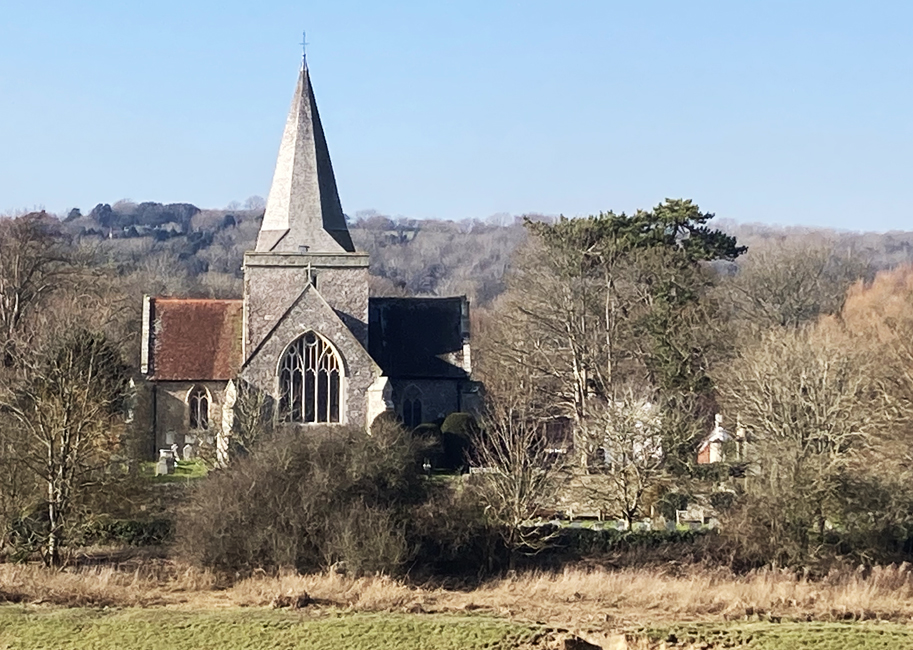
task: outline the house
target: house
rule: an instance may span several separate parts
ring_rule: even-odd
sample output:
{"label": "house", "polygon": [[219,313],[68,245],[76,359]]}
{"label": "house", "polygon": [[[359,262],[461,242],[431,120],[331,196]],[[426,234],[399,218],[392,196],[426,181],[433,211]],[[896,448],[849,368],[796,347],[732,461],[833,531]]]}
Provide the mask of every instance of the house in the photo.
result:
{"label": "house", "polygon": [[717,463],[736,459],[726,457],[725,448],[727,444],[734,440],[733,436],[722,426],[722,414],[716,414],[714,428],[711,432],[701,443],[698,449],[697,460],[697,464],[706,464]]}
{"label": "house", "polygon": [[242,300],[222,300],[146,297],[143,310],[142,371],[148,382],[147,418],[156,449],[218,441],[224,450],[233,425],[233,410],[241,382],[266,397],[272,417],[279,423],[304,429],[313,424],[348,424],[365,427],[382,413],[396,413],[408,427],[440,419],[451,412],[473,410],[478,387],[471,379],[468,300],[463,296],[438,298],[370,298],[368,290],[369,255],[355,250],[343,212],[307,66],[303,63],[286,124],[256,246],[243,257],[244,290]]}

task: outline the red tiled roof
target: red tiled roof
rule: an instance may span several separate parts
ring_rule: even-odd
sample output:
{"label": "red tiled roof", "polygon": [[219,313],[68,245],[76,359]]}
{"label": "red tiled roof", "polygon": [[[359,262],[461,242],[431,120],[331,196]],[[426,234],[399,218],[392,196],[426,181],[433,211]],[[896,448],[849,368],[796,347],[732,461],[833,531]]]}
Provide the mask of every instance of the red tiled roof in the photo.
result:
{"label": "red tiled roof", "polygon": [[156,380],[228,380],[236,377],[242,362],[242,340],[243,300],[155,298],[151,302],[151,366],[152,378]]}

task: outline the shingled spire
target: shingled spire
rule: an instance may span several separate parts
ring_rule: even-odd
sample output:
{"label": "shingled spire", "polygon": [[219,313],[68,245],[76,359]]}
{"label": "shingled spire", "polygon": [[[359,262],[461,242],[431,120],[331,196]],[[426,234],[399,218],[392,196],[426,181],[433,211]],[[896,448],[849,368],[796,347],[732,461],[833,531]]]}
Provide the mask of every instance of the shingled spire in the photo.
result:
{"label": "shingled spire", "polygon": [[264,217],[255,250],[259,252],[284,252],[339,253],[355,251],[343,214],[328,150],[310,80],[307,65],[303,63],[282,139]]}

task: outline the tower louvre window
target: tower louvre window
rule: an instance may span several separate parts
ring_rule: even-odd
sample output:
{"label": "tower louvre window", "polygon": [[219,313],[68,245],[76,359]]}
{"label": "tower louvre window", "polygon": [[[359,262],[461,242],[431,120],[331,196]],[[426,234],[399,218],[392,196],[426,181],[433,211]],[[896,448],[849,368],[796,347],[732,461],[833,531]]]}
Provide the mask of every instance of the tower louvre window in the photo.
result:
{"label": "tower louvre window", "polygon": [[280,417],[283,421],[299,423],[340,423],[340,361],[333,349],[325,340],[313,332],[309,332],[294,341],[286,351],[279,366],[280,399],[279,404]]}

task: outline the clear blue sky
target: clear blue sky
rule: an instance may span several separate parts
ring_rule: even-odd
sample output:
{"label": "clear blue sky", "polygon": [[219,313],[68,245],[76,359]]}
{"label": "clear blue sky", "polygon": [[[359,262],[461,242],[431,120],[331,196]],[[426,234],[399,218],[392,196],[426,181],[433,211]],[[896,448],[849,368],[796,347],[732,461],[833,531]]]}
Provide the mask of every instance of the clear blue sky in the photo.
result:
{"label": "clear blue sky", "polygon": [[121,199],[192,202],[202,207],[221,207],[254,194],[265,197],[299,65],[301,30],[308,29],[308,60],[346,213],[369,209],[409,217],[482,218],[497,212],[577,215],[650,206],[667,197],[692,197],[704,209],[735,220],[874,230],[913,229],[908,191],[913,170],[913,2],[703,1],[376,0],[274,1],[0,0],[0,212],[43,206],[57,212]]}

